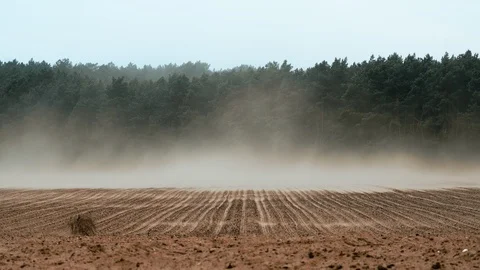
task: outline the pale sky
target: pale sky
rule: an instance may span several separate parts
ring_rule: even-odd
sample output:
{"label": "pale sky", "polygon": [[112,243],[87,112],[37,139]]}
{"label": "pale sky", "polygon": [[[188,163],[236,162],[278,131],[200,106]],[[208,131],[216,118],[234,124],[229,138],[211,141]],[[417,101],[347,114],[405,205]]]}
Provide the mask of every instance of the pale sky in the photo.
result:
{"label": "pale sky", "polygon": [[68,58],[73,62],[89,62],[102,64],[112,62],[118,65],[125,65],[132,62],[140,66],[147,64],[156,65],[200,60],[210,63],[214,69],[229,68],[243,64],[261,66],[270,61],[282,62],[285,58],[296,67],[307,67],[324,60],[331,62],[335,57],[348,57],[350,63],[369,59],[371,54],[385,56],[395,52],[404,56],[414,52],[421,57],[428,53],[437,58],[445,53],[458,54],[470,49],[475,53],[480,52],[480,0],[318,0],[276,0],[272,1],[252,0],[229,1],[225,0],[177,0],[173,1],[149,0],[0,0],[0,60],[5,61],[15,59],[24,62],[32,58],[38,61],[45,60],[52,63],[61,58]]}

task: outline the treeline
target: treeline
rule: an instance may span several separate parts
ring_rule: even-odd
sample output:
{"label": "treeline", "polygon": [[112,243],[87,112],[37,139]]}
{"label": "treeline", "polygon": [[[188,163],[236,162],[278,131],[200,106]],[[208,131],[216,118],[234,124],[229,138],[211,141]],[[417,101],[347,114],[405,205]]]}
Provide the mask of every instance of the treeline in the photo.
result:
{"label": "treeline", "polygon": [[4,135],[21,130],[29,120],[37,125],[65,132],[70,140],[78,144],[102,142],[114,134],[121,134],[124,141],[169,144],[181,139],[229,143],[248,142],[267,147],[282,147],[286,145],[309,148],[344,147],[383,148],[394,145],[406,148],[435,148],[442,145],[463,143],[469,150],[480,142],[480,58],[468,51],[457,56],[444,55],[439,61],[430,56],[420,57],[412,55],[403,58],[395,53],[387,57],[372,57],[367,61],[349,64],[346,59],[335,59],[331,64],[324,61],[306,69],[295,69],[287,62],[271,62],[262,67],[242,66],[226,70],[212,71],[209,65],[201,62],[161,66],[154,68],[150,66],[138,67],[132,64],[125,67],[118,67],[114,65],[80,64],[73,65],[69,60],[61,60],[53,65],[43,62],[0,62],[0,132]]}

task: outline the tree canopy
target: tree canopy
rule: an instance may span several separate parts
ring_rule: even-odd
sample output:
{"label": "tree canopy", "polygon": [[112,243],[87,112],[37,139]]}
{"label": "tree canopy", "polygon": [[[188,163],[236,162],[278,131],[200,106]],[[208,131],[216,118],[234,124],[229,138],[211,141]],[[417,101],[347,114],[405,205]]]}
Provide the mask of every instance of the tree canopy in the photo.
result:
{"label": "tree canopy", "polygon": [[104,141],[114,132],[122,135],[125,140],[164,144],[186,138],[234,143],[240,141],[247,141],[266,147],[281,147],[288,144],[309,148],[342,146],[347,147],[380,148],[397,145],[407,148],[426,148],[459,143],[476,147],[480,138],[480,60],[477,54],[468,51],[456,56],[446,54],[438,61],[427,55],[421,58],[411,54],[404,58],[395,53],[387,57],[372,57],[367,61],[349,64],[347,59],[336,59],[331,63],[324,61],[306,69],[295,69],[286,60],[282,63],[271,62],[262,67],[242,66],[214,72],[206,62],[190,62],[180,65],[171,64],[157,67],[129,65],[125,67],[117,67],[112,63],[105,65],[91,64],[73,64],[67,59],[59,60],[53,65],[32,60],[25,64],[17,61],[0,62],[0,139],[15,131],[19,131],[30,119],[37,125],[69,134],[69,139],[80,144]]}

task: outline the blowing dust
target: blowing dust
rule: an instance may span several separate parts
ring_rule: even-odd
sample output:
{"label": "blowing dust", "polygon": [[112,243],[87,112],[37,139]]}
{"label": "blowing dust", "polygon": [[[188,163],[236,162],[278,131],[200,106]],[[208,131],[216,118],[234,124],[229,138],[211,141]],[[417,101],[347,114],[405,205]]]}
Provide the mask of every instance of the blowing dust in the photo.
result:
{"label": "blowing dust", "polygon": [[[436,161],[431,162],[399,151],[367,155],[342,150],[323,152],[318,148],[311,150],[300,147],[301,143],[290,141],[297,129],[297,124],[294,120],[284,121],[277,128],[279,132],[273,133],[253,125],[252,130],[240,129],[231,123],[239,123],[238,116],[244,122],[255,123],[258,115],[274,116],[290,120],[291,109],[304,105],[301,98],[273,103],[267,95],[261,96],[253,90],[253,96],[242,99],[238,98],[225,105],[225,109],[218,114],[215,131],[222,133],[223,141],[201,134],[203,129],[191,123],[191,135],[182,141],[165,136],[156,136],[155,141],[163,144],[130,144],[116,132],[100,132],[102,139],[90,139],[89,143],[83,142],[76,131],[55,130],[38,120],[7,136],[0,142],[0,188],[29,188],[34,189],[75,188],[186,188],[209,189],[316,189],[350,191],[366,191],[392,189],[430,189],[480,186],[480,169],[450,160],[440,162]],[[276,114],[268,115],[268,112],[257,110],[268,106],[276,108]],[[264,134],[272,147],[262,148],[266,140],[259,140],[260,134]]]}
{"label": "blowing dust", "polygon": [[392,189],[433,189],[463,187],[480,187],[479,172],[476,168],[467,169],[456,166],[437,166],[403,155],[382,155],[366,157],[349,155],[318,155],[291,153],[260,154],[248,149],[239,149],[221,150],[217,149],[177,150],[166,153],[147,152],[130,156],[122,155],[105,163],[105,158],[94,154],[88,155],[72,163],[65,163],[65,158],[49,144],[36,137],[36,144],[23,143],[16,147],[12,147],[0,155],[0,188],[54,189],[59,188],[185,188],[208,189],[316,189],[342,191],[378,191]]}

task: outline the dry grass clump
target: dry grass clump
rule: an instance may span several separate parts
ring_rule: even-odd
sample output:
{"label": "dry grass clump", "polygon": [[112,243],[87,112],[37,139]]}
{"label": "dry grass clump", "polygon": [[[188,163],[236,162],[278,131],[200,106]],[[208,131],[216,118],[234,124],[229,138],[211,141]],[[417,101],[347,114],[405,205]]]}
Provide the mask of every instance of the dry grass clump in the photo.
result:
{"label": "dry grass clump", "polygon": [[96,228],[95,224],[93,220],[90,215],[84,214],[79,214],[81,215],[76,215],[72,217],[69,223],[70,228],[72,235],[92,236],[96,234]]}

